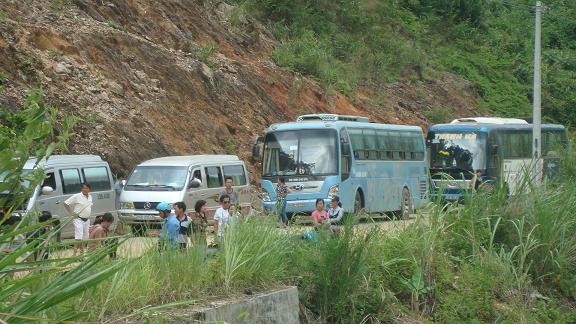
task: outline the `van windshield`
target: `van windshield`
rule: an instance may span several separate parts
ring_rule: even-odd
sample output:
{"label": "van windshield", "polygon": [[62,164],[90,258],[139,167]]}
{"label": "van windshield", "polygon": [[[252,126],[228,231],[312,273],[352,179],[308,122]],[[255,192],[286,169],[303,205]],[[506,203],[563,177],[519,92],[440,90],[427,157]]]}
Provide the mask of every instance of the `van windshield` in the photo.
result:
{"label": "van windshield", "polygon": [[[26,189],[30,187],[30,181],[27,177],[30,172],[32,172],[32,170],[24,169],[22,171],[21,181],[22,189]],[[8,194],[8,190],[5,190],[4,181],[8,175],[8,173],[6,172],[0,172],[0,183],[2,183],[2,185],[0,185],[0,192],[4,194]]]}
{"label": "van windshield", "polygon": [[[0,172],[0,211],[4,211],[12,207],[14,207],[14,210],[25,210],[28,202],[29,198],[26,199],[18,206],[13,206],[15,195],[8,189],[6,185],[5,180],[8,175],[8,172]],[[30,187],[30,181],[27,177],[32,170],[23,169],[21,177],[21,187],[17,190],[24,191]]]}
{"label": "van windshield", "polygon": [[133,191],[179,191],[183,189],[187,178],[188,168],[185,166],[137,166],[128,179],[124,190]]}

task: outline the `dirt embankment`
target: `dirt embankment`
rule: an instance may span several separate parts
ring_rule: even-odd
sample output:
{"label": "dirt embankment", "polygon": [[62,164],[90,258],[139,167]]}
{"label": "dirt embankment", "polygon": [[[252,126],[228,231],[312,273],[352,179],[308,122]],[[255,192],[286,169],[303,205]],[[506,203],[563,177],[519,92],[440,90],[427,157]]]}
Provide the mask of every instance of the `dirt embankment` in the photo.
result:
{"label": "dirt embankment", "polygon": [[142,160],[165,155],[188,154],[235,153],[248,162],[252,139],[272,123],[291,120],[301,113],[324,112],[343,114],[367,115],[375,121],[426,126],[428,122],[423,112],[435,108],[446,108],[458,116],[476,115],[477,97],[470,83],[450,74],[435,75],[424,81],[407,81],[390,84],[380,90],[359,89],[352,98],[324,89],[315,81],[277,66],[269,55],[278,42],[260,23],[249,17],[235,15],[234,7],[218,1],[128,0],[107,1],[101,0],[8,0],[0,2],[0,73],[4,78],[0,104],[9,109],[17,109],[22,103],[26,90],[34,86],[42,86],[50,103],[58,107],[60,114],[74,114],[84,119],[77,127],[70,149],[72,153],[88,153],[99,154],[109,161],[116,172],[125,173]]}

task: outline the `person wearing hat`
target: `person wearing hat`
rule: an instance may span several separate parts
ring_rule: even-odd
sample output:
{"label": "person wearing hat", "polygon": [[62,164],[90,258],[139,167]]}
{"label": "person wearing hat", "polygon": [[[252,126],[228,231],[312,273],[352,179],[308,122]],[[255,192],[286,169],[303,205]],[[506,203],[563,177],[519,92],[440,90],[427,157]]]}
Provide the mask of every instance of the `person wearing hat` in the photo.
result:
{"label": "person wearing hat", "polygon": [[170,203],[162,202],[156,206],[156,209],[159,213],[159,215],[164,221],[159,237],[159,247],[161,250],[166,249],[170,249],[178,247],[178,238],[180,231],[180,224],[176,217],[172,212],[172,207]]}

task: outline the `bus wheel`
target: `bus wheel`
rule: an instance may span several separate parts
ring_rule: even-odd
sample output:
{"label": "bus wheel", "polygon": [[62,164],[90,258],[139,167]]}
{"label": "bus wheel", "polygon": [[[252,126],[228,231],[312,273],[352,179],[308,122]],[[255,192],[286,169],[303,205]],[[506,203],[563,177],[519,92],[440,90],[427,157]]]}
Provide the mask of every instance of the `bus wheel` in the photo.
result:
{"label": "bus wheel", "polygon": [[363,199],[362,195],[360,191],[357,191],[355,196],[354,205],[354,213],[355,217],[359,217],[359,214],[361,210],[362,210],[364,206],[363,203]]}
{"label": "bus wheel", "polygon": [[142,224],[133,224],[132,226],[131,224],[131,229],[134,236],[138,237],[142,237],[145,236],[146,232],[146,229],[144,225]]}
{"label": "bus wheel", "polygon": [[406,188],[404,188],[402,192],[401,208],[400,210],[399,217],[404,220],[407,220],[409,217],[413,212],[413,208],[411,196],[410,191]]}

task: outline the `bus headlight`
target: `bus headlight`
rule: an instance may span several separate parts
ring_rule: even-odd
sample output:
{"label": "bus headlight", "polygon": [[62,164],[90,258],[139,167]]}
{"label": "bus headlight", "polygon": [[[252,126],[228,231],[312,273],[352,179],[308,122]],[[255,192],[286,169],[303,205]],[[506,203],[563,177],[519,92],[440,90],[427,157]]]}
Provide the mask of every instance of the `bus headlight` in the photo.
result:
{"label": "bus headlight", "polygon": [[333,184],[329,189],[328,194],[328,198],[332,199],[334,196],[338,196],[339,192],[339,185],[337,184]]}
{"label": "bus headlight", "polygon": [[134,209],[134,203],[132,202],[121,202],[120,205],[120,209]]}

